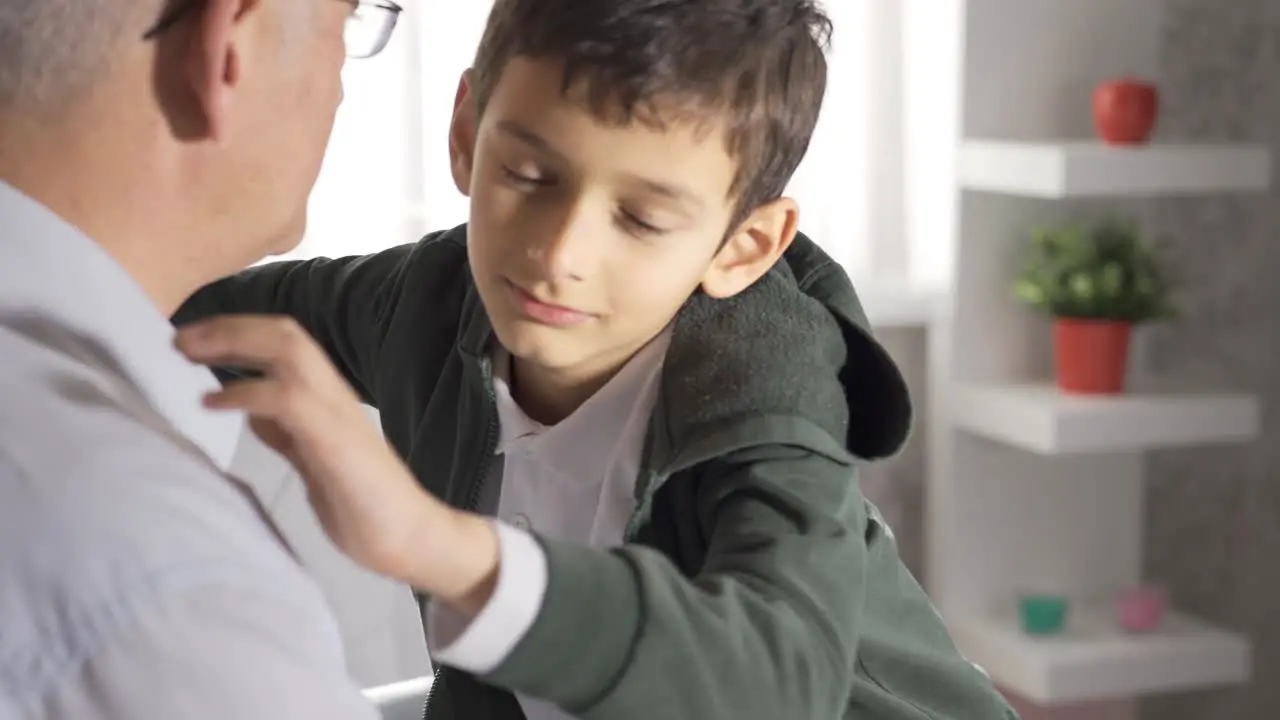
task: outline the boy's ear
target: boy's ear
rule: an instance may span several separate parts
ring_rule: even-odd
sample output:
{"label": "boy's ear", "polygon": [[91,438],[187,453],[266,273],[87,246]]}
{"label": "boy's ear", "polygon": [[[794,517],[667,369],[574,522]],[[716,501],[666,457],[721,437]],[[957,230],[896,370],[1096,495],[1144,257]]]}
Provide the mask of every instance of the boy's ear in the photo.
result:
{"label": "boy's ear", "polygon": [[780,198],[757,208],[732,232],[716,255],[702,280],[701,287],[707,295],[721,299],[731,297],[745,290],[770,270],[783,255],[794,239],[798,229],[799,207],[791,198]]}
{"label": "boy's ear", "polygon": [[471,91],[471,80],[472,72],[469,68],[462,73],[456,94],[453,114],[449,134],[449,147],[452,175],[458,190],[465,196],[469,197],[474,158],[478,118],[476,103]]}

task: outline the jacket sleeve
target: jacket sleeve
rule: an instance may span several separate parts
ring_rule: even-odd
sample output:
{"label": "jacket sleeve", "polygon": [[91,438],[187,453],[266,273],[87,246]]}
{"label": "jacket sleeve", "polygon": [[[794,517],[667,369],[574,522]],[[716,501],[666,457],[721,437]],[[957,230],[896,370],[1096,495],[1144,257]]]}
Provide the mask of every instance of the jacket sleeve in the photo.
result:
{"label": "jacket sleeve", "polygon": [[[334,364],[367,404],[374,404],[376,368],[387,322],[392,312],[414,247],[413,243],[370,255],[272,263],[254,267],[202,288],[179,309],[172,320],[178,325],[227,314],[266,314],[291,316],[320,344]],[[245,375],[232,368],[219,368],[220,379]]]}
{"label": "jacket sleeve", "polygon": [[[846,717],[852,696],[869,717],[899,720],[992,719],[1015,717],[983,674],[957,654],[937,614],[901,564],[891,539],[871,522],[851,467],[795,447],[740,451],[716,462],[701,484],[698,510],[710,549],[702,572],[690,579],[656,551],[635,546],[605,552],[543,540],[548,562],[548,585],[538,620],[502,664],[485,681],[552,701],[582,720],[616,720],[662,718],[731,718],[735,720],[822,719]],[[894,649],[885,662],[860,656],[867,639]]]}
{"label": "jacket sleeve", "polygon": [[641,718],[841,718],[850,694],[863,603],[868,554],[861,535],[866,518],[851,468],[797,449],[781,457],[775,448],[768,460],[743,452],[717,462],[704,476],[698,504],[710,549],[703,571],[690,580],[660,553],[633,545],[607,553],[543,540],[548,559],[548,585],[541,615],[520,644],[488,680],[515,690],[551,700],[583,720]]}

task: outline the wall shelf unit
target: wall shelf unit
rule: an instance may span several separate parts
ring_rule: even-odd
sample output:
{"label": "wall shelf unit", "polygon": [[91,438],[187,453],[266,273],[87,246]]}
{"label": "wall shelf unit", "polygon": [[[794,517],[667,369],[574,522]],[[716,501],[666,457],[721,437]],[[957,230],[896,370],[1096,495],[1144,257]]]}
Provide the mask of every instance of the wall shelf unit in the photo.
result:
{"label": "wall shelf unit", "polygon": [[1160,631],[1141,635],[1128,634],[1117,628],[1104,610],[1094,608],[1092,612],[1079,614],[1061,637],[1030,638],[1022,633],[1011,616],[986,618],[956,623],[954,631],[959,646],[970,658],[1022,696],[1037,703],[1050,706],[1230,684],[1248,680],[1250,667],[1250,645],[1244,637],[1183,615],[1171,614]]}
{"label": "wall shelf unit", "polygon": [[[1044,321],[1011,299],[1011,256],[1028,230],[1047,219],[1119,204],[1125,213],[1150,197],[1260,193],[1272,183],[1272,157],[1266,147],[1249,143],[1164,142],[1120,149],[1092,141],[1089,94],[1099,82],[1125,75],[1159,80],[1163,4],[1144,0],[966,0],[960,40],[960,98],[955,165],[956,216],[945,310],[931,324],[929,358],[930,403],[926,500],[926,586],[964,653],[1036,719],[1079,718],[1081,702],[1102,718],[1137,718],[1137,697],[1241,683],[1251,677],[1251,644],[1234,630],[1175,613],[1153,634],[1131,635],[1118,631],[1111,609],[1115,591],[1153,580],[1142,573],[1145,453],[1153,449],[1246,443],[1257,438],[1262,420],[1258,398],[1226,388],[1175,387],[1110,397],[1066,396],[1051,386],[1044,366],[1050,334]],[[1065,595],[1071,603],[1066,631],[1053,638],[1025,636],[1013,619],[1017,597],[1029,589]]]}
{"label": "wall shelf unit", "polygon": [[1260,425],[1260,406],[1257,397],[1241,394],[1209,393],[1160,394],[1127,394],[1113,397],[1066,395],[1047,383],[1021,384],[980,384],[958,385],[953,390],[952,418],[956,427],[987,438],[1042,455],[1100,452],[1128,452],[1191,445],[1246,442],[1257,437]]}
{"label": "wall shelf unit", "polygon": [[959,151],[959,183],[963,189],[1016,196],[1058,199],[1092,197],[1158,196],[1223,192],[1261,192],[1267,189],[1271,172],[1270,157],[1266,146],[1247,144],[1158,144],[1130,148],[1116,147],[1093,141],[1043,142],[1005,142],[989,140],[964,141]]}

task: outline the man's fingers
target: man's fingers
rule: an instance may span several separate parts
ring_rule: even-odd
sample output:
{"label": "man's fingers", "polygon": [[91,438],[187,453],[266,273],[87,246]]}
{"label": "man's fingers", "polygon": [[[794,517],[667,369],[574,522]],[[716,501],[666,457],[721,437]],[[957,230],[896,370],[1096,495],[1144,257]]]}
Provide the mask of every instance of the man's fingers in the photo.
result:
{"label": "man's fingers", "polygon": [[177,348],[193,361],[202,364],[258,370],[275,377],[296,378],[306,373],[308,365],[315,360],[308,356],[317,352],[310,346],[314,343],[297,324],[290,318],[247,315],[227,315],[179,328],[175,342]]}

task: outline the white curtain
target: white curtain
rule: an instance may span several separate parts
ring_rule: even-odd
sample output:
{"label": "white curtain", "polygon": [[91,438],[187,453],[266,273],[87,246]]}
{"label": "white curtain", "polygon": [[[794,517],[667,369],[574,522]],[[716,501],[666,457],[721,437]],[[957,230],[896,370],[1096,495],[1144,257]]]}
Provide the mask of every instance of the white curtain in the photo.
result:
{"label": "white curtain", "polygon": [[872,160],[873,136],[879,127],[870,113],[884,104],[871,102],[872,78],[875,51],[871,44],[875,36],[870,24],[875,15],[868,0],[838,0],[825,4],[834,26],[831,51],[828,56],[828,84],[822,111],[808,152],[787,190],[800,206],[800,228],[823,247],[853,275],[869,270],[873,262],[871,200],[870,194],[874,188]]}
{"label": "white curtain", "polygon": [[[933,147],[949,147],[951,130],[936,107],[923,108],[911,99],[936,96],[937,71],[913,73],[920,87],[911,95],[904,80],[910,76],[904,37],[937,40],[918,31],[904,35],[902,0],[833,0],[826,4],[835,26],[826,101],[810,150],[788,191],[802,206],[801,228],[840,261],[854,278],[872,278],[879,285],[909,276],[912,257],[923,254],[906,238],[915,226],[909,215],[946,216],[941,207],[948,197],[928,158],[920,162],[921,139],[933,139]],[[344,73],[346,96],[311,205],[307,238],[293,256],[331,256],[373,252],[467,220],[467,203],[453,185],[448,166],[447,131],[459,74],[470,64],[490,6],[487,0],[411,5],[387,50],[375,59],[350,61]],[[914,174],[906,172],[915,147]],[[909,119],[908,107],[922,112]]]}

